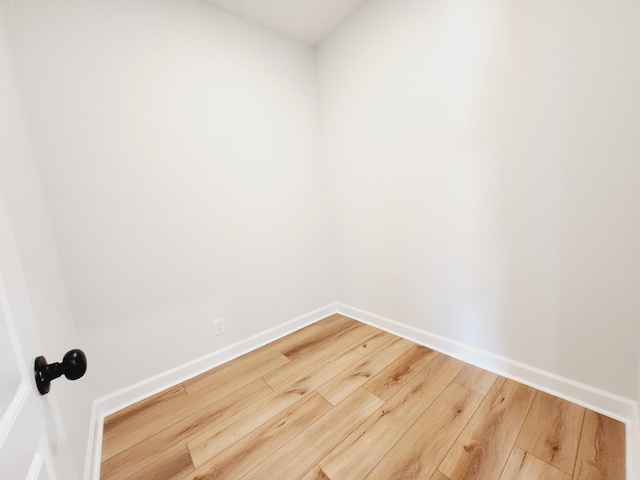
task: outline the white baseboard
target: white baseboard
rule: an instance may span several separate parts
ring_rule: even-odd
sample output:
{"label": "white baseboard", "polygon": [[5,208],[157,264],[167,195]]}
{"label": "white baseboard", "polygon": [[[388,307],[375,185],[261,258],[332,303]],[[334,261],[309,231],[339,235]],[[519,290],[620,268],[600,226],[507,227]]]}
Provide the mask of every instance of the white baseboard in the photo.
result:
{"label": "white baseboard", "polygon": [[640,479],[640,424],[638,417],[638,403],[632,400],[507,358],[434,334],[416,328],[348,305],[337,303],[337,312],[341,314],[448,355],[497,374],[511,379],[623,422],[626,426],[627,466],[627,480]]}
{"label": "white baseboard", "polygon": [[242,355],[335,313],[339,313],[479,367],[572,402],[626,423],[627,463],[627,480],[640,480],[640,462],[634,452],[640,452],[640,422],[637,402],[513,360],[437,335],[416,328],[360,309],[339,303],[333,303],[229,346],[94,401],[84,480],[99,480],[103,421],[106,416]]}
{"label": "white baseboard", "polygon": [[103,423],[105,415],[98,414],[98,401],[93,401],[89,431],[87,453],[86,451],[85,467],[83,475],[83,480],[98,480],[100,476],[101,452],[103,433]]}
{"label": "white baseboard", "polygon": [[633,409],[633,413],[631,423],[626,422],[626,443],[627,447],[626,451],[627,467],[627,480],[633,480],[631,479],[640,480],[640,423],[639,406],[637,401]]}
{"label": "white baseboard", "polygon": [[330,304],[241,341],[221,349],[108,395],[96,399],[93,406],[86,462],[84,476],[84,480],[98,480],[100,475],[100,465],[104,418],[115,412],[196,376],[251,351],[322,319],[336,312],[336,304]]}

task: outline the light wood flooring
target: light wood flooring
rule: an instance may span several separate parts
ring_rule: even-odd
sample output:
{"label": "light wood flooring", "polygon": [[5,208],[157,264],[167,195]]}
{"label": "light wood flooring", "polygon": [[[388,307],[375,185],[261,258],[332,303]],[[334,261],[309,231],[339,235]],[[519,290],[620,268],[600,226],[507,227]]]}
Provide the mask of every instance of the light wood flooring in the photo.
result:
{"label": "light wood flooring", "polygon": [[340,315],[334,315],[112,415],[105,419],[101,479],[187,480],[220,479],[326,480],[391,479],[457,480],[623,480],[625,476],[625,424]]}

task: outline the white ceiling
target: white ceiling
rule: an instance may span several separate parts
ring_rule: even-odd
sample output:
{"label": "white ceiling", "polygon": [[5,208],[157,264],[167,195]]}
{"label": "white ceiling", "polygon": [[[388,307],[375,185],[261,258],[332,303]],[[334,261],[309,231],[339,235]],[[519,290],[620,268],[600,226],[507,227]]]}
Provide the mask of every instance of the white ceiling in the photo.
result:
{"label": "white ceiling", "polygon": [[312,46],[318,43],[366,0],[206,0],[209,2],[225,10],[279,32]]}

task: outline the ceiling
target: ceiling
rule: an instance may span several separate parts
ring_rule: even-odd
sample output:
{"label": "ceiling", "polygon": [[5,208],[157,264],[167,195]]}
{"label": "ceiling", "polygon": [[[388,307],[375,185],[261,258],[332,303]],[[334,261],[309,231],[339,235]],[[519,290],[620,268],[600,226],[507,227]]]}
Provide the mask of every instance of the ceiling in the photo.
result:
{"label": "ceiling", "polygon": [[270,29],[278,31],[290,37],[312,46],[316,45],[354,11],[358,7],[366,0],[207,0],[208,2],[237,15],[257,23]]}

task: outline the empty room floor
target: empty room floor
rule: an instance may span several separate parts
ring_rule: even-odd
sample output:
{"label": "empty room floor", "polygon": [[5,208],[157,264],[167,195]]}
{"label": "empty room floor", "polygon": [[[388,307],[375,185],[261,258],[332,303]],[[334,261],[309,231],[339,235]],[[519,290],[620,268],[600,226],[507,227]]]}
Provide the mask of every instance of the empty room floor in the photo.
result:
{"label": "empty room floor", "polygon": [[533,480],[621,480],[625,478],[625,425],[605,416],[340,315],[333,315],[112,415],[105,419],[102,457],[101,478],[159,480],[250,479],[307,480],[318,479]]}

